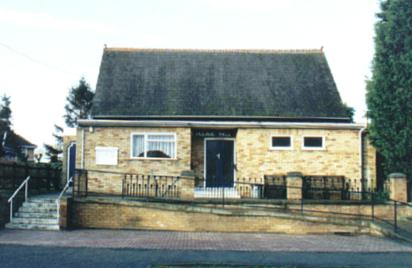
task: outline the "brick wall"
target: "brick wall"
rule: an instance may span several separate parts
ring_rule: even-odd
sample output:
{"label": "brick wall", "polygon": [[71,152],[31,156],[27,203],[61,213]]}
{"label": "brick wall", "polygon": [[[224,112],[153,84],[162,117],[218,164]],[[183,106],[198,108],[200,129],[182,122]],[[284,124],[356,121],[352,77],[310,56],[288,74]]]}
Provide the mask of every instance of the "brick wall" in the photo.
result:
{"label": "brick wall", "polygon": [[206,231],[223,232],[269,232],[296,234],[321,233],[346,232],[368,232],[369,230],[360,229],[359,226],[351,225],[344,221],[337,223],[332,221],[324,222],[315,221],[308,219],[289,217],[278,217],[267,215],[245,215],[233,213],[231,215],[228,210],[224,213],[215,212],[210,208],[203,211],[199,211],[184,205],[153,204],[149,205],[138,202],[115,202],[111,201],[107,202],[100,200],[89,201],[85,200],[77,200],[72,203],[71,208],[71,225],[75,228],[100,228],[123,229],[158,230],[183,231],[197,231],[202,232]]}
{"label": "brick wall", "polygon": [[[340,175],[354,179],[360,179],[359,144],[359,130],[337,130],[315,129],[239,129],[236,138],[236,145],[238,177],[255,177],[259,178],[266,174],[286,174],[292,171],[297,171],[303,173],[303,175]],[[274,150],[270,148],[270,140],[272,135],[291,135],[293,139],[293,150]],[[302,149],[302,139],[304,135],[324,136],[326,146],[324,150],[306,150]]]}
{"label": "brick wall", "polygon": [[198,138],[193,138],[192,143],[192,148],[191,152],[192,160],[192,167],[194,171],[196,176],[201,177],[205,176],[204,175],[204,139]]}
{"label": "brick wall", "polygon": [[[88,128],[84,128],[84,168],[91,170],[101,170],[119,172],[127,172],[137,174],[147,174],[176,176],[180,175],[182,171],[190,170],[191,132],[190,128],[121,128],[109,127],[105,128],[99,127],[95,127],[91,132]],[[176,159],[133,159],[130,157],[131,151],[131,144],[130,137],[133,132],[169,132],[176,133],[177,137],[177,155]],[[95,192],[120,193],[121,189],[122,175],[95,173],[89,172],[89,191]],[[113,166],[109,165],[96,165],[95,147],[114,147],[118,148],[118,164]],[[82,151],[82,129],[78,129],[77,134],[77,147],[76,164],[79,169],[81,167]]]}
{"label": "brick wall", "polygon": [[[238,129],[235,142],[237,167],[236,178],[261,178],[265,175],[276,174],[286,174],[292,171],[298,171],[306,175],[337,175],[359,180],[361,177],[359,157],[359,130],[300,129]],[[88,128],[84,128],[85,145],[84,168],[145,174],[166,175],[180,175],[182,171],[193,169],[198,176],[203,176],[204,170],[204,140],[199,138],[191,138],[191,128],[142,128],[120,127],[95,127],[91,132]],[[130,136],[131,132],[175,132],[177,136],[177,160],[139,160],[130,158]],[[96,190],[102,192],[118,193],[121,189],[121,176],[109,175],[104,176],[89,174],[90,191]],[[119,150],[117,166],[104,166],[95,164],[95,146],[112,147],[117,147]],[[364,160],[369,187],[376,184],[375,157],[375,150],[369,143],[365,152],[366,162]],[[291,135],[293,139],[293,150],[274,150],[270,148],[270,140],[272,135]],[[326,146],[324,150],[302,150],[302,137],[306,135],[324,136]],[[77,167],[81,167],[82,130],[77,130]],[[360,184],[353,186],[360,188]]]}
{"label": "brick wall", "polygon": [[[305,175],[340,175],[354,179],[360,179],[359,144],[359,130],[330,130],[322,129],[318,130],[310,129],[238,129],[235,144],[236,148],[237,170],[237,178],[261,178],[265,175],[274,174],[281,174],[285,175],[289,172],[296,171],[302,172]],[[192,142],[192,165],[197,175],[203,176],[204,168],[204,150],[203,139],[194,139]],[[370,182],[368,185],[376,185],[375,154],[375,150],[368,141],[365,152],[366,160],[367,177]],[[314,135],[325,136],[325,140],[326,146],[325,150],[317,150],[311,151],[302,149],[302,137],[306,135]],[[274,150],[270,148],[270,138],[277,135],[291,135],[293,139],[293,150]]]}

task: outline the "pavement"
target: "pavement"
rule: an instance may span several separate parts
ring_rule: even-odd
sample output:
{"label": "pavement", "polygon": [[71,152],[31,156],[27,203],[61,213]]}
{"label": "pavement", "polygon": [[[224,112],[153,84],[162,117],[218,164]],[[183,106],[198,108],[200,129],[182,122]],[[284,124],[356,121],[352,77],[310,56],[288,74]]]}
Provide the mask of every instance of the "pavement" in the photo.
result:
{"label": "pavement", "polygon": [[412,245],[401,241],[385,238],[362,235],[356,236],[328,235],[298,235],[246,233],[214,233],[114,230],[79,230],[55,232],[51,231],[0,230],[0,259],[1,267],[157,267],[200,267],[233,267],[242,266],[253,267],[257,265],[274,267],[412,267]]}
{"label": "pavement", "polygon": [[356,236],[330,235],[297,235],[250,233],[229,233],[193,232],[146,231],[116,230],[81,230],[56,232],[50,231],[12,230],[7,229],[0,231],[0,244],[8,244],[32,246],[37,245],[59,247],[113,248],[156,249],[181,250],[219,250],[242,251],[288,251],[311,252],[412,252],[412,245],[395,240],[364,235]]}

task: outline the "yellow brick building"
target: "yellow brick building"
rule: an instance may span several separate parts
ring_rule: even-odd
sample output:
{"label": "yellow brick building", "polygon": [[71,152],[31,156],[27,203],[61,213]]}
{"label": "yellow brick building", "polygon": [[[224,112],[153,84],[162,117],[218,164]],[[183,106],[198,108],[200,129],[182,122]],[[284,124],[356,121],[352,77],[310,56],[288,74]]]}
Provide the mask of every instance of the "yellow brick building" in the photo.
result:
{"label": "yellow brick building", "polygon": [[105,48],[103,55],[93,108],[92,118],[80,120],[77,132],[77,144],[76,167],[89,171],[88,190],[93,192],[119,194],[124,190],[125,174],[151,175],[167,181],[167,176],[175,177],[189,174],[197,178],[193,185],[201,197],[201,189],[232,188],[228,195],[237,196],[241,183],[265,184],[265,176],[285,176],[291,172],[299,172],[304,176],[324,176],[341,177],[351,181],[351,187],[359,190],[376,187],[376,152],[367,140],[365,126],[351,122],[349,109],[343,105],[322,50],[190,50]]}

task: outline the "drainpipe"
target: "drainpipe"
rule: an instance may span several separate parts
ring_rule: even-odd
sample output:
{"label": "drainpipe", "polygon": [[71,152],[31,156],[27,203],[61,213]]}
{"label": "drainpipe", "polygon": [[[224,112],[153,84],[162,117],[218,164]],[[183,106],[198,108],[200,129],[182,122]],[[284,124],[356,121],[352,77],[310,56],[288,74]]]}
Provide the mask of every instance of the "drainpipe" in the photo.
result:
{"label": "drainpipe", "polygon": [[81,169],[84,169],[84,148],[85,136],[85,132],[83,127],[82,130],[82,139],[81,154]]}
{"label": "drainpipe", "polygon": [[367,178],[363,178],[363,149],[362,136],[366,128],[361,128],[359,131],[359,163],[360,171],[361,187],[361,191],[363,192],[367,189],[363,189],[365,188],[364,182],[364,179],[367,180],[365,179]]}

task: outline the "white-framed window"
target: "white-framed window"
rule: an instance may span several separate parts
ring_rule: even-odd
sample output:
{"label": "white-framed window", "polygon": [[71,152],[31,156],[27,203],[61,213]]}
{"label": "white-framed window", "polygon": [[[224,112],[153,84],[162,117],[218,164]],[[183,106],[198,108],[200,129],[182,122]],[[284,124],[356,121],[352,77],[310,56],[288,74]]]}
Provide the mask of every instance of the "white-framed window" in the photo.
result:
{"label": "white-framed window", "polygon": [[303,136],[302,141],[302,149],[307,150],[323,150],[326,148],[325,141],[325,137],[323,136]]}
{"label": "white-framed window", "polygon": [[118,148],[114,147],[96,147],[95,150],[96,165],[117,165],[118,163]]}
{"label": "white-framed window", "polygon": [[162,132],[158,133],[131,133],[131,158],[143,158],[170,159],[176,159],[176,133],[171,133]]}
{"label": "white-framed window", "polygon": [[272,135],[270,139],[270,148],[276,150],[289,150],[293,149],[293,140],[292,136],[286,135]]}

